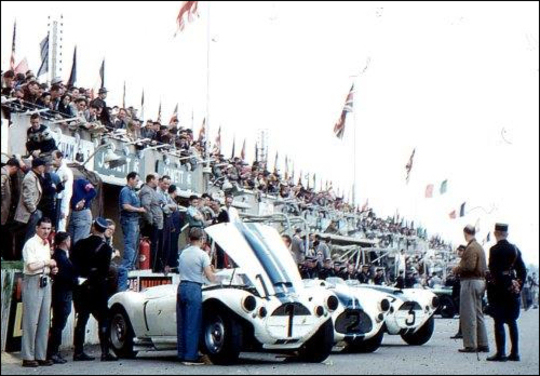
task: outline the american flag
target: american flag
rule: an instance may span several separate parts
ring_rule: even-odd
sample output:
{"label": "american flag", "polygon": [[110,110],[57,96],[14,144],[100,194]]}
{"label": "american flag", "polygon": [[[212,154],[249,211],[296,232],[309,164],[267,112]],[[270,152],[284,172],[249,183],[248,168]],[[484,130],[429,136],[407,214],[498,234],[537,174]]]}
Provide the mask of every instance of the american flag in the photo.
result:
{"label": "american flag", "polygon": [[334,127],[334,133],[338,138],[342,139],[344,134],[345,128],[345,124],[347,113],[352,112],[353,110],[354,96],[353,98],[354,92],[354,83],[353,83],[350,90],[349,94],[347,95],[345,103],[340,117],[336,123]]}
{"label": "american flag", "polygon": [[184,16],[185,16],[187,12],[187,21],[192,23],[194,16],[198,16],[197,10],[198,6],[198,1],[184,1],[180,9],[179,13],[177,17],[178,31],[183,31],[185,27],[186,23]]}
{"label": "american flag", "polygon": [[15,69],[15,58],[16,40],[16,20],[14,23],[13,35],[12,46],[12,52],[10,60],[10,69],[13,70]]}

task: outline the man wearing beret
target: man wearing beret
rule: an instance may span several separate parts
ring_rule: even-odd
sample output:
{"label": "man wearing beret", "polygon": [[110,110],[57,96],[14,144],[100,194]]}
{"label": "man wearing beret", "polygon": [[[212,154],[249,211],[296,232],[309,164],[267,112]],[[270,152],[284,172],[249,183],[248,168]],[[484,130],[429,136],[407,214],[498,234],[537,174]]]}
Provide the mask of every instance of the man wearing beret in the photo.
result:
{"label": "man wearing beret", "polygon": [[107,302],[109,298],[108,279],[111,257],[113,251],[111,247],[106,241],[105,233],[108,228],[107,220],[99,216],[93,223],[91,236],[80,240],[73,246],[71,258],[74,269],[78,276],[86,279],[81,285],[77,286],[74,292],[74,299],[77,321],[74,336],[74,361],[86,361],[95,359],[83,351],[86,327],[90,314],[94,316],[98,322],[99,338],[101,349],[101,361],[114,361],[118,359],[109,352],[109,315]]}
{"label": "man wearing beret", "polygon": [[[493,308],[493,317],[495,321],[495,335],[497,351],[494,356],[487,358],[488,361],[519,361],[518,334],[517,320],[520,313],[520,303],[521,289],[526,278],[527,274],[526,269],[519,250],[516,246],[508,242],[508,224],[496,223],[494,233],[497,243],[490,249],[489,260],[489,269],[493,286],[493,294],[489,294],[489,303]],[[512,344],[510,356],[506,357],[505,344],[505,333],[504,324],[508,325]]]}
{"label": "man wearing beret", "polygon": [[460,301],[460,321],[462,329],[464,348],[458,350],[461,352],[470,353],[473,352],[489,352],[487,335],[482,307],[482,301],[486,288],[486,284],[485,277],[487,269],[485,252],[479,243],[475,240],[475,228],[468,224],[463,231],[467,245],[464,251],[459,265],[454,269],[454,273],[459,274],[461,282]]}

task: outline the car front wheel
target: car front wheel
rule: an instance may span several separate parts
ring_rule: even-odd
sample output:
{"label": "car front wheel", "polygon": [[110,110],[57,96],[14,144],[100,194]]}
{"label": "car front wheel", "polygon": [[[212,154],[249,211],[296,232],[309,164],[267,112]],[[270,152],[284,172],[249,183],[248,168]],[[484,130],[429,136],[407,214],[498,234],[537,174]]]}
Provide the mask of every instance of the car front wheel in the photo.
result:
{"label": "car front wheel", "polygon": [[203,343],[203,352],[208,355],[213,364],[222,365],[234,364],[238,358],[242,348],[242,327],[232,315],[227,313],[219,312],[210,313],[204,318]]}
{"label": "car front wheel", "polygon": [[134,358],[137,354],[137,352],[133,350],[134,346],[133,340],[135,336],[128,316],[124,309],[121,307],[115,307],[112,311],[112,318],[110,324],[110,342],[113,350],[118,357],[123,358]]}

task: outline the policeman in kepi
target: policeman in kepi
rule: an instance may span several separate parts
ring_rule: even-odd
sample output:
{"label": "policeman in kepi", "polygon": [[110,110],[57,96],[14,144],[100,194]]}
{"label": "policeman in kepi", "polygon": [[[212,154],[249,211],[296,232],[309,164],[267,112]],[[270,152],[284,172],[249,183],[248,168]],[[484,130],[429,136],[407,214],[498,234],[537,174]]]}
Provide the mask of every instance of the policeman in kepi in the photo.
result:
{"label": "policeman in kepi", "polygon": [[[519,250],[516,246],[508,242],[508,224],[496,223],[495,228],[494,235],[498,243],[490,249],[489,260],[489,270],[491,275],[492,291],[488,294],[489,304],[493,308],[492,313],[495,323],[495,334],[497,353],[493,356],[486,359],[489,361],[520,361],[518,345],[518,331],[517,322],[520,312],[521,289],[527,276],[526,269]],[[509,325],[510,337],[512,345],[510,356],[506,357],[505,344],[505,331],[504,324]]]}
{"label": "policeman in kepi", "polygon": [[77,313],[77,320],[74,337],[74,350],[73,361],[80,361],[94,360],[94,358],[86,354],[83,350],[86,326],[91,313],[98,322],[102,361],[114,361],[118,359],[109,352],[109,312],[107,303],[109,298],[108,279],[111,257],[113,251],[111,247],[106,241],[105,233],[109,226],[105,218],[97,217],[93,224],[91,236],[80,240],[75,244],[72,250],[72,263],[79,277],[86,279],[81,285],[77,286],[74,296],[75,309]]}

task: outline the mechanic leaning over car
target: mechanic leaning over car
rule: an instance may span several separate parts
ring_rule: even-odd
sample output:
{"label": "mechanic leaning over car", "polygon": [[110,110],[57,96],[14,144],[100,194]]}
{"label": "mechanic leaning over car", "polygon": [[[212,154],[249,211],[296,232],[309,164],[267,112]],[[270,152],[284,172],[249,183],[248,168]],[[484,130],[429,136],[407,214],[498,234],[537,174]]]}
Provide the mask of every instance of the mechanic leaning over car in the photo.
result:
{"label": "mechanic leaning over car", "polygon": [[202,286],[205,282],[204,276],[211,282],[215,282],[216,278],[212,268],[209,255],[201,249],[205,240],[205,234],[203,229],[196,227],[192,227],[189,233],[190,246],[181,251],[179,257],[178,266],[180,281],[177,293],[177,307],[176,311],[177,319],[177,351],[179,360],[186,365],[197,365],[204,364],[198,353],[199,339],[201,335],[202,327]]}
{"label": "mechanic leaning over car", "polygon": [[94,360],[94,358],[86,354],[83,349],[86,327],[90,314],[92,314],[98,322],[102,361],[114,361],[118,359],[109,352],[109,311],[107,303],[109,298],[108,279],[111,257],[113,251],[111,247],[106,241],[105,233],[108,227],[107,220],[99,216],[93,223],[91,236],[80,240],[73,246],[71,260],[78,276],[87,279],[74,289],[74,304],[77,315],[77,321],[74,336],[74,361],[85,361]]}

